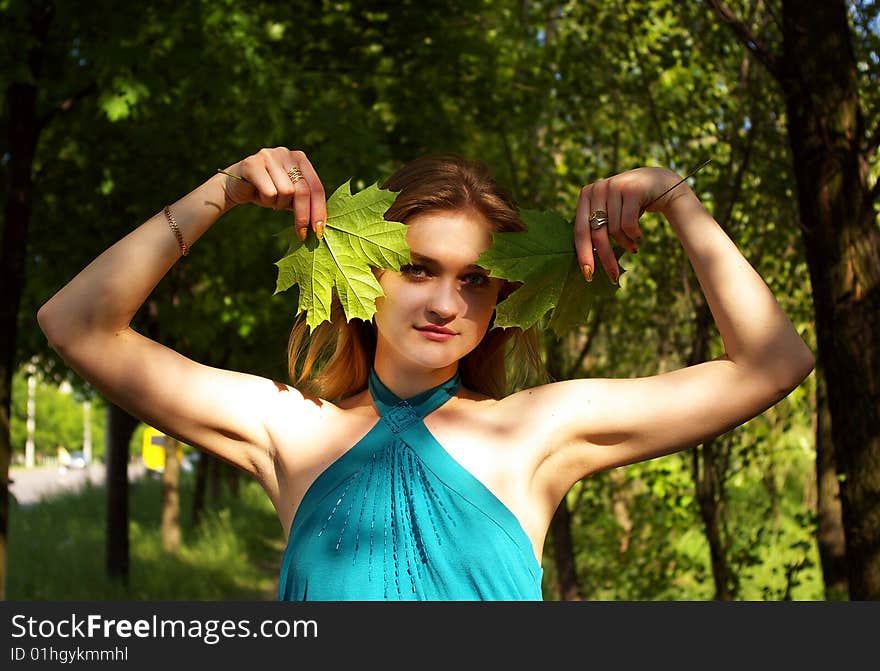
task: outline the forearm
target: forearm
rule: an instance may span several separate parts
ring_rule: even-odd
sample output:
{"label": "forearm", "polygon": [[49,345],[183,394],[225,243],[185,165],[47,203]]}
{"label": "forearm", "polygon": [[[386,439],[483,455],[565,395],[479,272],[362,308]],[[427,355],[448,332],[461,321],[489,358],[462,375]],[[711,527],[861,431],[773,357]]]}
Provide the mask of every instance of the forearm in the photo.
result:
{"label": "forearm", "polygon": [[[162,278],[181,256],[180,247],[164,213],[160,211],[101,254],[50,299],[38,312],[38,321],[51,344],[58,345],[73,341],[85,334],[97,332],[117,332],[128,327],[135,314]],[[170,206],[171,211],[187,246],[191,247],[227,209],[221,174],[213,177]]]}
{"label": "forearm", "polygon": [[813,367],[813,356],[781,308],[765,282],[689,188],[672,201],[664,213],[686,252],[714,318],[728,357],[731,361],[763,375],[785,387],[799,384]]}

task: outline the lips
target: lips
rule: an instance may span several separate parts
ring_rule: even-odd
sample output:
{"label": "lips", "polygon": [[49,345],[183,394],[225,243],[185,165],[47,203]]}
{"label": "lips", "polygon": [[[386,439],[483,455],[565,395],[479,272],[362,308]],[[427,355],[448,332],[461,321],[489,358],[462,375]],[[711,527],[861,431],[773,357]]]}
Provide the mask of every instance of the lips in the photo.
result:
{"label": "lips", "polygon": [[449,328],[432,325],[427,325],[429,326],[415,327],[420,331],[427,332],[431,332],[440,334],[455,335],[455,331]]}
{"label": "lips", "polygon": [[416,330],[420,332],[426,339],[439,342],[447,341],[456,335],[456,332],[448,328],[431,325],[416,328]]}

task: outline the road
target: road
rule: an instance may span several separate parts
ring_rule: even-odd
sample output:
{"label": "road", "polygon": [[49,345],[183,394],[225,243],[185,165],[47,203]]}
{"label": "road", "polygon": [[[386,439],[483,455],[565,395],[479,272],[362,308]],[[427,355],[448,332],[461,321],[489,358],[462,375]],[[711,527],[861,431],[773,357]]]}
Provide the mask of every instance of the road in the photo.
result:
{"label": "road", "polygon": [[[96,486],[103,486],[105,477],[105,466],[101,463],[94,463],[83,469],[60,468],[56,466],[42,466],[29,469],[15,468],[10,471],[10,492],[21,506],[28,506],[61,492],[77,490],[89,482]],[[130,464],[128,470],[130,482],[144,475],[144,467],[140,464]]]}

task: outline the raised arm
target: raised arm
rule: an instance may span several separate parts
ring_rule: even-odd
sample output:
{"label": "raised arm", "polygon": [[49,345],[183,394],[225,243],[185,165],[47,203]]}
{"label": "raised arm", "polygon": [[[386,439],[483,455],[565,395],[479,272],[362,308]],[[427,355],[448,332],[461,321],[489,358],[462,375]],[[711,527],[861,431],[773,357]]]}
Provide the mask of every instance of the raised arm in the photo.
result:
{"label": "raised arm", "polygon": [[[714,360],[647,378],[574,380],[555,383],[517,394],[513,408],[526,402],[539,409],[540,425],[547,438],[538,449],[536,483],[552,501],[562,496],[572,484],[589,473],[649,459],[694,446],[751,419],[786,396],[807,377],[814,365],[814,357],[778,304],[767,285],[686,184],[681,184],[649,207],[664,214],[690,260],[724,344],[725,353]],[[666,169],[644,168],[622,173],[584,188],[576,215],[575,234],[580,263],[594,269],[596,258],[615,281],[619,272],[611,247],[611,238],[632,251],[641,235],[637,220],[643,208],[681,178]],[[589,225],[590,214],[598,209],[607,212],[608,224],[595,229]]]}
{"label": "raised arm", "polygon": [[[308,426],[314,407],[297,392],[285,386],[282,394],[275,382],[251,375],[204,366],[132,330],[131,319],[170,268],[223,214],[239,203],[256,203],[264,207],[295,210],[296,225],[302,237],[310,224],[318,229],[327,216],[323,189],[315,171],[304,154],[279,148],[262,150],[226,169],[245,180],[218,173],[164,210],[160,211],[96,258],[40,308],[36,317],[50,344],[73,369],[110,400],[143,421],[187,443],[207,450],[257,477],[271,494],[277,492],[273,462],[272,418],[281,407],[287,420]],[[295,183],[286,171],[298,166],[303,177]],[[173,226],[179,230],[182,247]]]}

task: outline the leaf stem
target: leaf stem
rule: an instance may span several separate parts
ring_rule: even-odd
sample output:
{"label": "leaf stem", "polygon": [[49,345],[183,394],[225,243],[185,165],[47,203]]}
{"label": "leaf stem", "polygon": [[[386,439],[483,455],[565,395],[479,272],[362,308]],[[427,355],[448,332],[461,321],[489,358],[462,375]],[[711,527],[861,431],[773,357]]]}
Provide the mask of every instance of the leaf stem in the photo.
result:
{"label": "leaf stem", "polygon": [[222,169],[217,169],[217,173],[220,173],[234,178],[247,183],[250,183],[249,180],[243,177],[226,171]]}
{"label": "leaf stem", "polygon": [[698,171],[710,163],[712,159],[710,158],[704,161],[699,165],[688,173],[684,177],[641,208],[642,213],[655,202],[671,191],[691,177]]}

